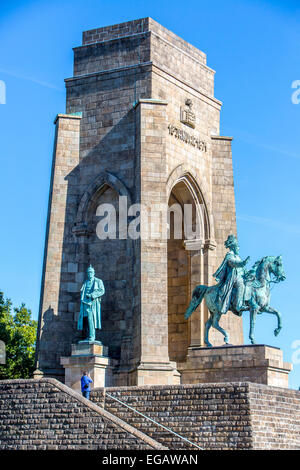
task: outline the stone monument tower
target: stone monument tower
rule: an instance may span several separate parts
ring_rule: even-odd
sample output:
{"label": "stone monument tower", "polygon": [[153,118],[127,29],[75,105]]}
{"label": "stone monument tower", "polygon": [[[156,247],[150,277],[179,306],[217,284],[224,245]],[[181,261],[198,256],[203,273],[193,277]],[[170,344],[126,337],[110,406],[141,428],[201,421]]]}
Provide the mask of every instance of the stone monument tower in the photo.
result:
{"label": "stone monument tower", "polygon": [[[208,312],[203,304],[187,322],[183,317],[193,289],[197,284],[213,284],[212,275],[222,260],[226,250],[223,243],[229,234],[236,233],[235,207],[231,147],[232,137],[220,136],[220,120],[221,102],[214,97],[214,72],[206,63],[206,55],[150,18],[137,20],[84,32],[82,46],[74,48],[74,76],[66,79],[66,113],[57,115],[55,122],[56,129],[47,226],[38,331],[36,376],[51,376],[64,380],[63,358],[70,357],[72,344],[76,345],[81,337],[76,327],[80,306],[80,288],[84,280],[87,267],[91,264],[106,286],[102,302],[102,329],[97,332],[97,338],[106,348],[107,363],[103,367],[109,367],[109,384],[114,385],[169,384],[179,383],[181,367],[191,349],[204,347],[204,327]],[[188,204],[192,209],[192,218],[198,221],[198,231],[195,237],[174,237],[175,214],[171,212],[169,226],[164,222],[160,209],[169,205],[183,208]],[[116,237],[99,238],[98,225],[101,218],[98,208],[114,206],[117,224]],[[243,344],[242,319],[229,313],[220,322],[230,334],[230,344]],[[148,223],[151,211],[151,237],[133,237],[128,235],[130,223],[140,216],[141,231]],[[223,344],[223,335],[214,331],[213,344]],[[138,213],[136,204],[140,204],[146,209]],[[164,236],[168,227],[170,236]]]}

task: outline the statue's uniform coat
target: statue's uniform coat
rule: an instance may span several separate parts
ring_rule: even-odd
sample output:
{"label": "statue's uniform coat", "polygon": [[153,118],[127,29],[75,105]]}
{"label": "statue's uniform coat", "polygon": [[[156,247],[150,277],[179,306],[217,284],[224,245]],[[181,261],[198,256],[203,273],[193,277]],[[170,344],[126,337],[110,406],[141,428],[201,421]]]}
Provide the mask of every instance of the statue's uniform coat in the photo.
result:
{"label": "statue's uniform coat", "polygon": [[[104,284],[101,279],[94,278],[93,285],[91,291],[91,295],[92,305],[91,305],[94,324],[95,329],[101,329],[101,296],[103,296],[105,292]],[[85,303],[85,295],[88,281],[85,281],[81,289],[81,304],[79,316],[77,330],[83,330],[83,322]]]}

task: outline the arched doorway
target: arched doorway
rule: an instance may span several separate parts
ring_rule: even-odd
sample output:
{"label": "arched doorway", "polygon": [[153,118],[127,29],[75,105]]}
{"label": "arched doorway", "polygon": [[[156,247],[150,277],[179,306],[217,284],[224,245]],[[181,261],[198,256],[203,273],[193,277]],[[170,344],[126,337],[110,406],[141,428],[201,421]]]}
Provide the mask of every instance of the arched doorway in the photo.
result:
{"label": "arched doorway", "polygon": [[[132,239],[120,236],[120,223],[124,223],[123,217],[119,218],[120,204],[120,197],[126,198],[129,207],[131,203],[131,199],[127,189],[121,181],[109,173],[104,172],[97,176],[82,196],[78,209],[74,231],[76,238],[76,253],[80,274],[84,279],[86,267],[91,263],[95,269],[96,277],[100,277],[104,283],[106,292],[102,300],[101,316],[102,324],[102,329],[97,332],[97,337],[108,349],[109,357],[121,360],[122,355],[130,355],[130,347],[132,340],[127,348],[128,338],[132,338],[133,332],[133,322],[132,318],[133,304],[133,289],[134,269],[132,251]],[[101,229],[99,229],[99,222],[102,222]]]}
{"label": "arched doorway", "polygon": [[205,264],[203,254],[203,247],[205,246],[207,221],[204,202],[196,183],[190,175],[186,174],[178,179],[173,186],[168,200],[169,212],[168,259],[168,336],[169,356],[171,361],[180,362],[185,360],[188,347],[192,344],[201,345],[202,339],[201,335],[205,320],[204,307],[199,311],[188,321],[184,319],[184,314],[191,298],[192,291],[196,285],[201,283],[204,278]]}

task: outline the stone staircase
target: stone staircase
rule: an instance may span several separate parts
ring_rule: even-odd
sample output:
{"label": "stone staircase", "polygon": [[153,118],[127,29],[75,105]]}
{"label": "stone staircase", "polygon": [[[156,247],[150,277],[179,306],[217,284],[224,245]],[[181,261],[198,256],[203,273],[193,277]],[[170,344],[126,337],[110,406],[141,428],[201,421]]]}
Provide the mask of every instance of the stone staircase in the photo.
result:
{"label": "stone staircase", "polygon": [[54,379],[42,379],[38,380],[10,380],[0,381],[0,450],[85,450],[116,449],[125,450],[132,449],[137,450],[166,449],[166,447],[157,442],[96,404],[84,398],[76,392]]}

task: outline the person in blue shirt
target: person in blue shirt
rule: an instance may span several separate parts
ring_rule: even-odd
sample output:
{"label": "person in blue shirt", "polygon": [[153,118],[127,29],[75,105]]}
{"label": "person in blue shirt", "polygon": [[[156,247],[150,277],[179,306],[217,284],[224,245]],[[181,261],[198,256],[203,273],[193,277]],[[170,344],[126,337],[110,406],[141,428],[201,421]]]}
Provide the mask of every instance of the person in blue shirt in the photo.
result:
{"label": "person in blue shirt", "polygon": [[89,373],[85,371],[82,376],[81,379],[81,391],[84,398],[89,399],[90,393],[90,383],[94,382],[91,380]]}

